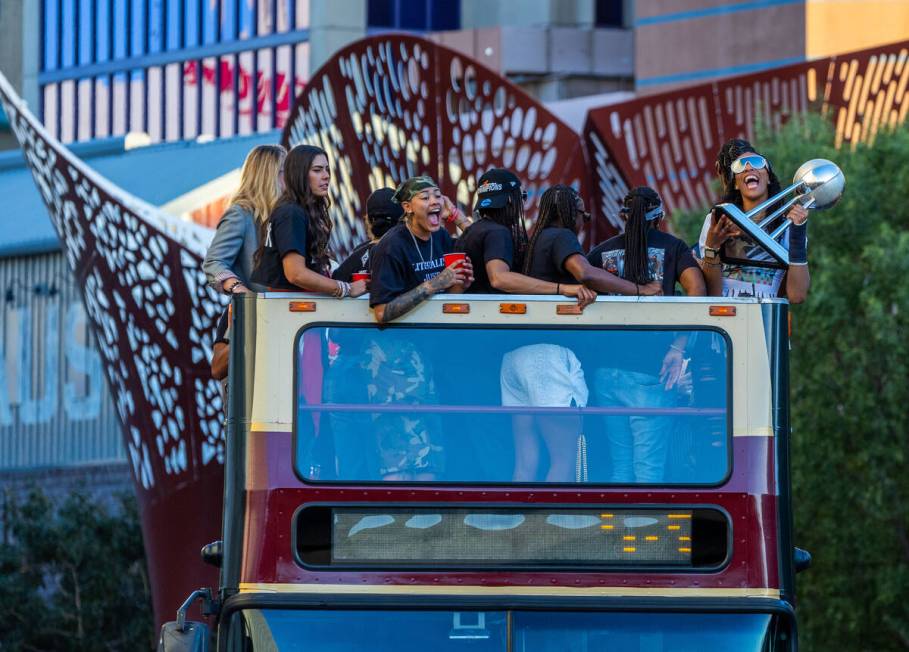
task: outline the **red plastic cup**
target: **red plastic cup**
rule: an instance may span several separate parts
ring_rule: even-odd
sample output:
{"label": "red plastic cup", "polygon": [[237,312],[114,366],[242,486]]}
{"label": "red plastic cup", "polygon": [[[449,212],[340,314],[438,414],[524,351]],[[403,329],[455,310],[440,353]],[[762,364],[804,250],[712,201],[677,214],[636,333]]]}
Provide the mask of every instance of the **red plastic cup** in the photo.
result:
{"label": "red plastic cup", "polygon": [[449,253],[444,255],[444,263],[446,268],[454,265],[457,261],[466,260],[466,254],[462,252],[457,252],[453,253]]}
{"label": "red plastic cup", "polygon": [[361,271],[353,274],[352,279],[353,282],[360,281],[369,281],[371,277],[371,274],[365,271]]}

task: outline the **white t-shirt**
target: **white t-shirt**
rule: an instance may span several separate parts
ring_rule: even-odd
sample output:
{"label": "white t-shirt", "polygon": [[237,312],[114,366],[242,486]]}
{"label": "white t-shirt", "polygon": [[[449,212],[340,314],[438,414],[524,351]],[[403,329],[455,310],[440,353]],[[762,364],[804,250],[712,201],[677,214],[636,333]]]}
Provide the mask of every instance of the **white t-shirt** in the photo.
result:
{"label": "white t-shirt", "polygon": [[[786,273],[786,269],[768,268],[762,267],[724,264],[722,271],[723,281],[723,296],[730,297],[747,297],[776,298],[780,296],[781,285]],[[707,235],[711,224],[711,216],[708,212],[699,238],[698,247],[699,258],[703,258]],[[772,259],[767,253],[756,247],[751,247],[747,254],[750,259]],[[788,249],[788,229],[781,244]]]}

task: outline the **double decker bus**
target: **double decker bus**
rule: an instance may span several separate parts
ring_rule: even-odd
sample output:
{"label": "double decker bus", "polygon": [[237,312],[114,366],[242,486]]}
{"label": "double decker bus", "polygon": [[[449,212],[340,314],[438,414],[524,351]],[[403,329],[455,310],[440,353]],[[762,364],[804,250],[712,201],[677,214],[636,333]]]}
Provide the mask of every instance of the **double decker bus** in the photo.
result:
{"label": "double decker bus", "polygon": [[[561,297],[446,295],[429,300],[392,325],[378,327],[365,300],[339,300],[302,294],[272,293],[233,299],[223,542],[205,554],[221,566],[221,586],[205,596],[219,650],[393,651],[430,649],[439,652],[614,651],[793,650],[797,648],[788,445],[788,304],[784,300],[697,298],[600,298],[581,312]],[[166,625],[161,649],[203,649],[208,627],[184,621],[188,600],[177,622]],[[673,349],[682,355],[679,381],[670,383],[664,366]]]}

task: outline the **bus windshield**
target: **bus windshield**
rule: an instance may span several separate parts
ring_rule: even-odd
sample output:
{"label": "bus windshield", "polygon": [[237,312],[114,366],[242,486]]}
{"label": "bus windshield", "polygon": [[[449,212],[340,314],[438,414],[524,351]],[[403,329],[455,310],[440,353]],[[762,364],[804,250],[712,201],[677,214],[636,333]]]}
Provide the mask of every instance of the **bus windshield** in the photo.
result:
{"label": "bus windshield", "polygon": [[243,611],[234,618],[230,634],[232,650],[332,652],[366,649],[376,652],[395,652],[432,649],[437,652],[657,652],[699,652],[704,650],[746,652],[764,652],[772,649],[771,630],[772,617],[767,614],[548,612],[364,611],[300,611],[268,609]]}
{"label": "bus windshield", "polygon": [[712,329],[592,328],[401,327],[380,329],[374,326],[312,326],[301,332],[296,349],[295,469],[303,481],[493,483],[556,483],[579,482],[632,485],[716,485],[724,481],[729,471],[730,353],[726,335]]}

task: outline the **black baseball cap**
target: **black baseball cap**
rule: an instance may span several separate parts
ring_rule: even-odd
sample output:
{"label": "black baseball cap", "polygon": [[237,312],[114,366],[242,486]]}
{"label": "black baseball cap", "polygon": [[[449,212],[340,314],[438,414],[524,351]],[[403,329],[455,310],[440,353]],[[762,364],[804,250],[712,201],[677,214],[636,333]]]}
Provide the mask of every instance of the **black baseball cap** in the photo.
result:
{"label": "black baseball cap", "polygon": [[367,210],[367,216],[370,221],[377,219],[388,218],[392,220],[398,220],[403,214],[403,209],[400,204],[392,200],[395,193],[395,189],[387,188],[381,188],[371,193],[367,200],[366,206]]}
{"label": "black baseball cap", "polygon": [[492,208],[501,208],[506,205],[508,196],[516,190],[520,190],[521,186],[520,179],[512,172],[505,169],[494,168],[489,170],[480,177],[476,195],[476,202],[473,211],[479,211]]}

